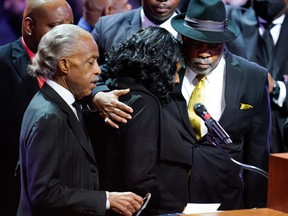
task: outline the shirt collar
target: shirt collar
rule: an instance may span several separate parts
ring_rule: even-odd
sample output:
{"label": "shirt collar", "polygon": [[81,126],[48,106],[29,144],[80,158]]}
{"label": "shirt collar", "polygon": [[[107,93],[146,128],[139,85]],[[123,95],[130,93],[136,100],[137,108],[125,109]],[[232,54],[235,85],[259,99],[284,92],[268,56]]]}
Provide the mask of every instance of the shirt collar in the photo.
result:
{"label": "shirt collar", "polygon": [[24,47],[27,53],[30,58],[31,62],[34,57],[35,55],[36,54],[32,52],[28,47],[25,42],[23,37],[21,37],[21,40]]}
{"label": "shirt collar", "polygon": [[47,79],[46,82],[49,86],[55,90],[67,104],[71,106],[75,101],[74,95],[68,90],[62,86],[55,82],[51,80]]}
{"label": "shirt collar", "polygon": [[[271,22],[275,25],[281,25],[283,23],[285,16],[285,14],[282,15],[276,19]],[[260,17],[258,17],[258,20],[261,25],[261,27],[263,27],[262,23],[266,23],[265,24],[268,22]]]}
{"label": "shirt collar", "polygon": [[79,26],[89,32],[91,32],[93,30],[94,26],[92,26],[82,17],[81,17],[78,23],[78,27]]}
{"label": "shirt collar", "polygon": [[141,24],[142,28],[145,28],[151,26],[158,26],[163,28],[170,32],[176,39],[178,35],[178,34],[174,29],[171,24],[171,19],[178,14],[175,11],[173,14],[170,18],[163,23],[159,25],[158,25],[154,23],[150,20],[148,18],[145,14],[143,8],[141,8]]}

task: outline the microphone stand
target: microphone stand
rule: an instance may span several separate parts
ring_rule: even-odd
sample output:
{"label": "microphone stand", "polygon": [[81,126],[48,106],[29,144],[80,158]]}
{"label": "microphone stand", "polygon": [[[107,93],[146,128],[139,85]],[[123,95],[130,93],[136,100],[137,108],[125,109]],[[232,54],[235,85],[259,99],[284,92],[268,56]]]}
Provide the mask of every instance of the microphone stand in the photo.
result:
{"label": "microphone stand", "polygon": [[[238,161],[234,159],[224,150],[220,144],[221,144],[213,135],[213,131],[211,126],[205,123],[208,129],[207,138],[208,141],[212,143],[215,147],[223,153],[225,157],[234,163],[239,166],[243,169],[244,169],[248,170],[253,171],[263,176],[267,179],[268,179],[268,173],[265,171],[255,166],[245,164]],[[229,143],[228,145],[230,145]]]}

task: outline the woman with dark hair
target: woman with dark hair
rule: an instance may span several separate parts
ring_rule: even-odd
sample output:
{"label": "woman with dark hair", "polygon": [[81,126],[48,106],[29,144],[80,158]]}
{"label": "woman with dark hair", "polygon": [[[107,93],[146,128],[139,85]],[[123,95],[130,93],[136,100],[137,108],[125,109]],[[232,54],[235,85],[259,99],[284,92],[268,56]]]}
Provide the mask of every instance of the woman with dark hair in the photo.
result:
{"label": "woman with dark hair", "polygon": [[118,45],[114,46],[106,56],[105,62],[107,62],[106,67],[110,78],[130,77],[134,79],[137,83],[141,84],[155,96],[156,96],[162,105],[166,105],[169,101],[169,94],[173,89],[173,84],[179,82],[177,71],[181,68],[183,60],[180,43],[174,38],[165,29],[156,27],[148,27],[150,28],[140,30],[135,34],[130,37],[127,41]]}
{"label": "woman with dark hair", "polygon": [[169,121],[164,115],[162,110],[169,102],[169,94],[173,89],[173,85],[179,81],[178,71],[182,66],[183,59],[180,44],[167,30],[157,27],[150,27],[141,30],[130,37],[124,42],[113,47],[106,55],[106,68],[109,74],[109,79],[105,82],[111,90],[130,88],[130,92],[123,96],[119,100],[133,108],[132,119],[125,124],[120,124],[118,129],[113,128],[104,123],[99,128],[103,130],[102,136],[97,138],[96,154],[99,154],[99,170],[103,189],[109,190],[132,191],[143,196],[147,193],[151,193],[151,200],[141,215],[153,215],[182,212],[187,202],[188,196],[187,191],[189,166],[181,161],[181,157],[183,150],[173,137],[169,127]]}

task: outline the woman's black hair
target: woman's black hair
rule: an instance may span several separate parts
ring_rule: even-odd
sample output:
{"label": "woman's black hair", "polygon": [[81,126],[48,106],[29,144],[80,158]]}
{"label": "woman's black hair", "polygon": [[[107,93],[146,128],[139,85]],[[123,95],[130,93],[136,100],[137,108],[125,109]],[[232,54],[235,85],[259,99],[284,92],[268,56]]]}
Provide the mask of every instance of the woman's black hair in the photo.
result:
{"label": "woman's black hair", "polygon": [[125,41],[112,47],[111,49],[106,55],[105,61],[107,70],[111,78],[124,77],[133,77],[139,83],[143,85],[158,98],[162,105],[166,105],[170,101],[169,94],[173,89],[173,80],[178,62],[184,62],[180,42],[165,29],[158,27],[149,27],[140,30],[131,36]]}

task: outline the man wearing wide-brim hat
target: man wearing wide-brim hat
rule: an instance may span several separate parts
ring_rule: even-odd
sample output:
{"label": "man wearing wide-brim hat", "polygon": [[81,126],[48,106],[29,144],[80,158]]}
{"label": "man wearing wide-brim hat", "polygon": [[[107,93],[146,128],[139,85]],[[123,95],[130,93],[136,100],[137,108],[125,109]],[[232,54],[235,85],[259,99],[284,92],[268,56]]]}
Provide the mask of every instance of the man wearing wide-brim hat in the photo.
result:
{"label": "man wearing wide-brim hat", "polygon": [[[269,143],[271,122],[270,117],[270,105],[268,92],[267,69],[230,53],[225,46],[225,42],[235,39],[239,33],[239,29],[236,24],[226,19],[226,14],[224,4],[221,0],[191,0],[188,6],[187,13],[175,16],[171,22],[173,28],[181,34],[186,61],[186,68],[182,75],[181,85],[176,86],[173,96],[174,100],[165,109],[171,119],[171,127],[174,127],[175,135],[181,143],[190,149],[185,153],[186,160],[191,160],[192,168],[190,175],[189,189],[190,193],[189,202],[204,203],[221,203],[220,210],[232,209],[266,207],[267,183],[267,176],[264,175],[268,168]],[[224,144],[220,138],[209,129],[209,133],[203,120],[197,130],[196,118],[193,114],[194,90],[200,90],[201,103],[205,106],[212,117],[220,124],[230,137],[230,144]],[[264,172],[259,173],[252,170],[242,169],[228,158],[228,154],[237,161],[257,167]],[[214,146],[212,141],[222,146],[227,155]],[[250,47],[242,47],[246,49]]]}

